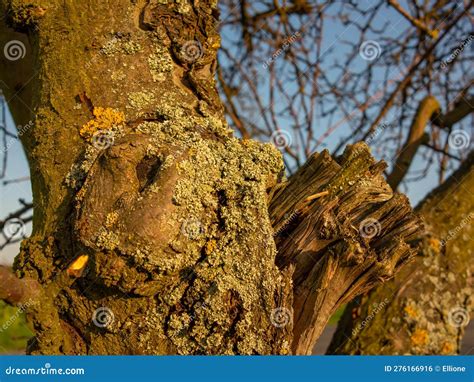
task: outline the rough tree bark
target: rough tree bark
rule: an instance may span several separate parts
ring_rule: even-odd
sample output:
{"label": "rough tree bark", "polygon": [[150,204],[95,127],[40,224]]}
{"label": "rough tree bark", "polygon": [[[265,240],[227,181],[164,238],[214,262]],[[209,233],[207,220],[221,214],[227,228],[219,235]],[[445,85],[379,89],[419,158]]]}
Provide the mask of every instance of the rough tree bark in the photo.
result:
{"label": "rough tree bark", "polygon": [[[9,297],[13,290],[29,291],[8,302],[25,306],[36,334],[29,344],[29,354],[273,354],[308,353],[329,316],[340,304],[389,277],[413,255],[420,225],[405,198],[391,191],[380,174],[384,165],[374,163],[365,145],[349,148],[341,159],[334,160],[325,153],[316,156],[289,182],[278,183],[284,168],[279,151],[267,144],[235,139],[227,127],[213,77],[219,40],[216,30],[218,15],[216,1],[42,0],[2,0],[8,26],[2,25],[2,44],[16,39],[27,49],[24,59],[2,60],[1,72],[4,90],[16,121],[24,124],[31,119],[35,125],[21,136],[30,165],[34,203],[33,234],[23,244],[14,266],[17,277],[13,283],[0,282],[0,297]],[[362,220],[376,221],[377,235],[359,233]],[[2,269],[1,280],[12,279]],[[292,326],[294,309],[295,337]]]}
{"label": "rough tree bark", "polygon": [[405,196],[393,192],[386,183],[382,173],[385,167],[383,162],[375,162],[364,143],[348,146],[341,158],[333,160],[327,151],[315,155],[285,184],[279,185],[270,202],[270,215],[274,225],[278,250],[276,261],[280,269],[295,263],[295,270],[293,274],[294,304],[293,352],[297,354],[310,354],[316,342],[330,317],[338,307],[381,282],[391,278],[401,265],[408,261],[415,252],[414,248],[419,237],[421,224],[413,214]]}
{"label": "rough tree bark", "polygon": [[460,168],[445,183],[433,191],[417,208],[425,223],[426,233],[420,252],[415,261],[405,267],[395,278],[348,305],[341,319],[334,337],[327,353],[333,354],[458,354],[460,350],[461,340],[474,305],[473,294],[474,282],[473,241],[474,199],[471,192],[474,187],[474,153],[472,153]]}

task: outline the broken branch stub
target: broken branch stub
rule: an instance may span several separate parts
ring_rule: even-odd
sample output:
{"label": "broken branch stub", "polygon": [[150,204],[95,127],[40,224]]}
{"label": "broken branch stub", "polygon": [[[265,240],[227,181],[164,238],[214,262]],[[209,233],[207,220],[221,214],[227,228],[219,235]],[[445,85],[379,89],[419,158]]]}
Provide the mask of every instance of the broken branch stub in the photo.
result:
{"label": "broken branch stub", "polygon": [[333,159],[327,151],[314,154],[302,168],[283,185],[276,189],[270,200],[269,210],[274,229],[278,252],[276,260],[278,266],[283,269],[292,264],[296,265],[293,276],[294,288],[294,335],[292,349],[294,354],[310,354],[315,343],[331,316],[340,305],[369,290],[379,283],[389,279],[415,254],[421,231],[421,220],[414,214],[406,196],[393,192],[383,177],[385,162],[376,162],[363,142],[348,147],[341,157]]}

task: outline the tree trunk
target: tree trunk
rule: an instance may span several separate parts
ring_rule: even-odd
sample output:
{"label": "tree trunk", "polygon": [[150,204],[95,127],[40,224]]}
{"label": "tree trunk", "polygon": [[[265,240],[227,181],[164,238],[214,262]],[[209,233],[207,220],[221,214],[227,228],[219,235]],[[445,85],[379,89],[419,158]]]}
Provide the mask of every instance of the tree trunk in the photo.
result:
{"label": "tree trunk", "polygon": [[[405,198],[393,194],[381,177],[382,165],[374,163],[366,147],[348,150],[345,156],[308,175],[279,184],[283,168],[280,152],[268,144],[235,139],[227,127],[215,85],[214,74],[219,38],[216,29],[218,14],[214,0],[196,2],[150,0],[29,1],[3,0],[13,31],[3,26],[2,38],[25,48],[25,57],[2,62],[3,85],[16,121],[32,119],[35,125],[21,135],[30,165],[34,203],[33,234],[23,244],[14,266],[18,279],[13,283],[0,282],[0,297],[26,308],[37,336],[29,342],[28,353],[41,354],[269,354],[308,353],[332,311],[348,299],[390,276],[413,255],[419,224]],[[360,235],[359,222],[364,218],[378,219],[381,230],[377,238]],[[326,229],[294,250],[285,237],[303,238],[308,226]],[[300,217],[290,224],[280,219],[296,207]],[[288,199],[289,185],[296,184],[304,191]],[[302,255],[311,250],[322,261],[307,262]],[[320,200],[306,193],[314,188],[326,195]],[[333,292],[328,282],[332,280],[345,290]],[[293,309],[299,333],[293,341]],[[273,194],[270,220],[267,191]],[[301,299],[303,295],[311,301],[306,311]],[[293,305],[293,281],[298,288]],[[274,235],[281,249],[277,257]],[[11,280],[1,270],[0,279]],[[10,77],[17,66],[23,70]]]}
{"label": "tree trunk", "polygon": [[[241,353],[286,353],[291,325],[281,329],[271,324],[271,310],[291,304],[290,275],[279,270],[274,263],[275,249],[266,203],[266,189],[274,184],[283,167],[279,153],[270,146],[234,139],[225,124],[213,77],[219,38],[215,28],[218,14],[215,2],[207,1],[192,4],[185,2],[99,0],[83,2],[69,1],[4,1],[11,25],[17,30],[28,33],[30,43],[24,45],[33,76],[23,79],[35,97],[28,106],[34,115],[34,127],[22,136],[30,163],[35,205],[33,234],[24,244],[14,266],[18,276],[34,279],[44,286],[57,311],[54,322],[35,320],[34,327],[37,337],[28,345],[30,353],[105,354]],[[7,61],[4,76],[13,71],[18,61]],[[15,90],[6,77],[7,97],[13,97]],[[12,106],[15,119],[22,115],[23,109]],[[18,36],[9,30],[8,39]]]}
{"label": "tree trunk", "polygon": [[426,233],[421,250],[415,261],[403,268],[395,278],[348,305],[339,323],[336,333],[328,350],[331,354],[459,354],[462,336],[473,307],[473,278],[474,270],[472,238],[474,234],[472,220],[474,216],[474,199],[471,192],[474,187],[474,154],[472,153],[463,165],[446,182],[431,193],[417,208],[425,223]]}

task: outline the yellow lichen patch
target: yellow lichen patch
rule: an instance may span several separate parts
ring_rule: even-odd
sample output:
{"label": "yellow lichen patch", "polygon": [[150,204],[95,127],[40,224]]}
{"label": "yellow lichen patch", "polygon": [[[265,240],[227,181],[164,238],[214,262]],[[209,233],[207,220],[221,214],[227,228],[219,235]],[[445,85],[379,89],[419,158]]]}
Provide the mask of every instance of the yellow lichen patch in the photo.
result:
{"label": "yellow lichen patch", "polygon": [[454,352],[455,348],[453,344],[448,342],[445,342],[442,346],[440,353],[444,355],[451,354]]}
{"label": "yellow lichen patch", "polygon": [[119,215],[117,211],[113,211],[108,214],[107,213],[105,226],[108,228],[110,228],[117,222]]}
{"label": "yellow lichen patch", "polygon": [[79,277],[82,273],[82,272],[88,261],[89,256],[87,255],[81,255],[69,266],[67,270],[67,274],[70,276]]}
{"label": "yellow lichen patch", "polygon": [[412,318],[416,318],[418,315],[417,311],[416,310],[413,306],[408,305],[404,307],[405,314],[406,312],[408,316]]}
{"label": "yellow lichen patch", "polygon": [[208,255],[212,253],[216,248],[217,247],[216,242],[215,240],[211,240],[207,242],[205,248],[206,255]]}
{"label": "yellow lichen patch", "polygon": [[412,343],[416,346],[422,346],[427,344],[428,340],[428,334],[426,330],[417,328],[413,333],[410,338]]}
{"label": "yellow lichen patch", "polygon": [[125,116],[123,112],[110,108],[96,107],[93,112],[94,118],[81,127],[80,134],[84,139],[90,139],[97,131],[102,130],[106,130],[111,128],[115,126],[121,125],[125,120]]}

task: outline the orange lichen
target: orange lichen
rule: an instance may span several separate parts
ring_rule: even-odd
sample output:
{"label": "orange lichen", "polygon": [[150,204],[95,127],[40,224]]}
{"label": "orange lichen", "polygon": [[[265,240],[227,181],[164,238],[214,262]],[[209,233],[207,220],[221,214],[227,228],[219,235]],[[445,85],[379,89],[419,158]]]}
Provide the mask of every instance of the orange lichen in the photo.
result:
{"label": "orange lichen", "polygon": [[67,272],[69,276],[80,277],[80,276],[88,261],[89,257],[88,255],[82,255],[78,257],[78,258],[74,260],[72,264],[68,267]]}
{"label": "orange lichen", "polygon": [[110,129],[115,126],[121,125],[125,120],[125,116],[123,112],[110,108],[97,107],[93,109],[94,118],[83,125],[80,131],[81,136],[86,139],[90,139],[97,131]]}
{"label": "orange lichen", "polygon": [[447,355],[448,354],[453,354],[455,348],[453,344],[448,342],[445,342],[442,346],[441,350],[441,354]]}
{"label": "orange lichen", "polygon": [[453,344],[449,342],[445,342],[441,348],[441,354],[453,354],[454,350],[454,346]]}
{"label": "orange lichen", "polygon": [[416,346],[422,346],[427,344],[428,340],[428,333],[426,330],[417,328],[413,333],[411,336],[411,342]]}
{"label": "orange lichen", "polygon": [[416,318],[418,315],[416,309],[409,305],[405,306],[404,310],[407,314],[408,316],[412,318]]}
{"label": "orange lichen", "polygon": [[429,238],[428,243],[429,248],[436,252],[439,252],[441,247],[441,243],[438,239],[434,238]]}
{"label": "orange lichen", "polygon": [[217,247],[216,242],[215,240],[211,240],[206,243],[205,248],[206,255],[210,255],[216,248]]}

